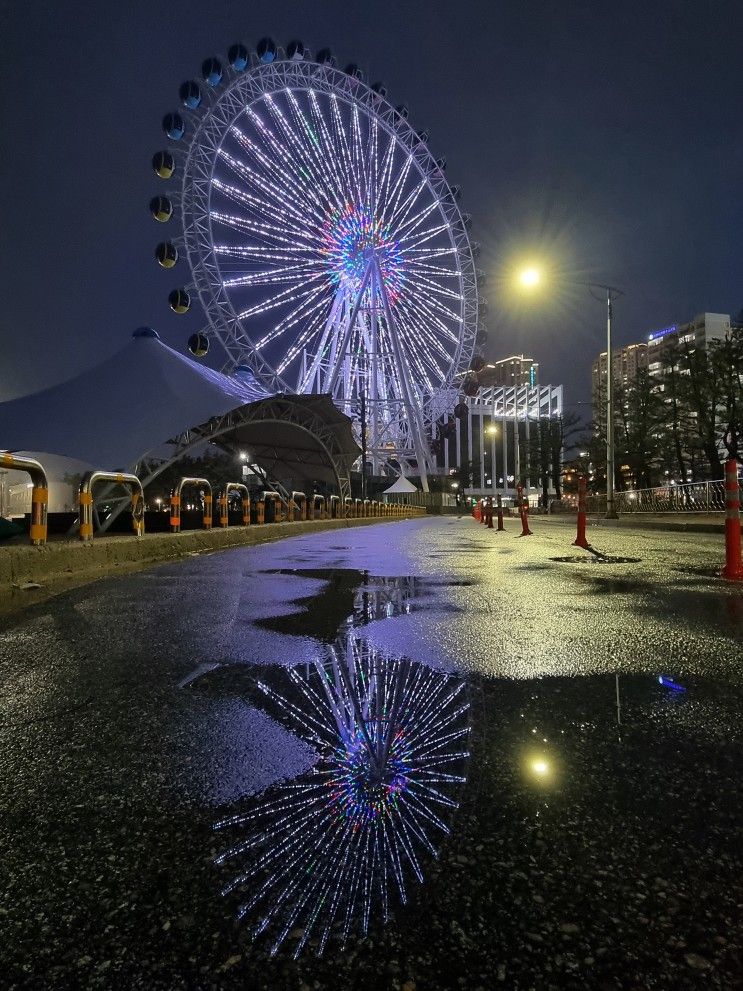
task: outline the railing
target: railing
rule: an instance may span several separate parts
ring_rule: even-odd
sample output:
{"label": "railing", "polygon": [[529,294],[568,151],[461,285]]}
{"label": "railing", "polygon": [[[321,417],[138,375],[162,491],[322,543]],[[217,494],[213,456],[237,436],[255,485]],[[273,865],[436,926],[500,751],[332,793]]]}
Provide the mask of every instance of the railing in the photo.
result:
{"label": "railing", "polygon": [[197,486],[204,489],[203,524],[203,529],[212,529],[212,503],[213,499],[211,483],[206,479],[197,477],[181,477],[173,489],[170,496],[170,528],[172,533],[177,533],[181,531],[181,508],[182,492],[185,487]]}
{"label": "railing", "polygon": [[229,527],[229,495],[231,491],[239,491],[241,495],[242,525],[246,526],[250,524],[250,515],[251,511],[250,492],[245,484],[231,482],[226,484],[218,498],[220,527]]}
{"label": "railing", "polygon": [[102,481],[129,486],[131,493],[131,508],[133,528],[136,536],[141,537],[144,533],[144,496],[141,482],[136,475],[118,472],[89,471],[82,477],[79,488],[79,535],[81,540],[87,542],[93,540],[93,501],[92,490],[94,485]]}
{"label": "railing", "polygon": [[41,463],[34,459],[23,457],[8,453],[0,454],[0,462],[5,468],[24,471],[28,473],[32,480],[32,508],[29,534],[32,545],[41,546],[47,541],[47,510],[49,497],[47,476]]}
{"label": "railing", "polygon": [[[653,488],[615,492],[615,507],[618,513],[627,514],[703,513],[723,513],[725,509],[725,498],[724,479],[673,485],[666,485]],[[600,513],[606,510],[606,496],[600,494],[587,497],[587,509],[589,513]]]}

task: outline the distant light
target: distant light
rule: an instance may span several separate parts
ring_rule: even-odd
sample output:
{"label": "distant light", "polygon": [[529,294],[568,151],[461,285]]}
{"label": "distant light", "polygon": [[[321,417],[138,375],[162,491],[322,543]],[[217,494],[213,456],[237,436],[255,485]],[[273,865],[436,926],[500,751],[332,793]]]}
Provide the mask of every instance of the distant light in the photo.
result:
{"label": "distant light", "polygon": [[243,451],[241,451],[239,455],[240,460],[243,461],[247,461],[248,459],[248,453]]}
{"label": "distant light", "polygon": [[660,675],[658,679],[659,684],[676,692],[684,692],[686,691],[685,687],[675,682],[670,678]]}
{"label": "distant light", "polygon": [[531,767],[532,771],[538,776],[543,777],[549,773],[550,769],[549,763],[543,759],[532,760]]}
{"label": "distant light", "polygon": [[527,288],[532,288],[539,284],[541,280],[541,272],[535,267],[528,267],[520,272],[519,279],[521,285]]}

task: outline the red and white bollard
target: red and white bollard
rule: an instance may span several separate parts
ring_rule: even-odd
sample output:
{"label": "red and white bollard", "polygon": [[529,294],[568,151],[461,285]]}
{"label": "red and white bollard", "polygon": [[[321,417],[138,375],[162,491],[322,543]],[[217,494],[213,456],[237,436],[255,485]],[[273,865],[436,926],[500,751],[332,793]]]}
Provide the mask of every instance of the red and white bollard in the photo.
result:
{"label": "red and white bollard", "polygon": [[590,544],[587,540],[586,533],[586,480],[584,476],[580,476],[578,482],[578,506],[577,529],[577,536],[572,545],[586,549],[590,549]]}
{"label": "red and white bollard", "polygon": [[480,520],[481,524],[486,525],[487,519],[487,512],[485,499],[481,499],[479,503],[480,507]]}
{"label": "red and white bollard", "polygon": [[522,532],[518,536],[522,537],[523,536],[532,535],[532,531],[529,529],[528,522],[528,500],[524,498],[523,491],[523,486],[520,482],[517,486],[517,499],[522,526]]}
{"label": "red and white bollard", "polygon": [[488,497],[487,502],[487,527],[491,529],[493,528],[493,510],[492,497]]}
{"label": "red and white bollard", "polygon": [[743,563],[741,557],[740,498],[738,479],[738,464],[734,458],[725,462],[725,498],[726,502],[725,535],[726,557],[725,564],[721,572],[721,576],[729,580],[738,581],[743,580]]}
{"label": "red and white bollard", "polygon": [[497,531],[504,531],[505,529],[503,522],[503,515],[502,500],[500,495],[497,495]]}

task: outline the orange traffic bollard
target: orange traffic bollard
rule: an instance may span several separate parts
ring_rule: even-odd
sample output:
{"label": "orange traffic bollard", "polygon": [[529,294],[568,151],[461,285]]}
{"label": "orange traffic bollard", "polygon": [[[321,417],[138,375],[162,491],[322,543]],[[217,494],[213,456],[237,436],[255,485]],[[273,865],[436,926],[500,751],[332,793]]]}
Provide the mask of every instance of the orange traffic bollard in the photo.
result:
{"label": "orange traffic bollard", "polygon": [[517,499],[522,526],[522,532],[517,536],[524,537],[522,536],[532,535],[532,531],[529,529],[528,522],[528,502],[523,495],[523,486],[520,482],[517,486]]}
{"label": "orange traffic bollard", "polygon": [[488,497],[487,504],[487,527],[493,530],[493,510],[492,497]]}
{"label": "orange traffic bollard", "polygon": [[505,529],[503,522],[503,513],[502,500],[500,495],[497,495],[497,531],[504,531]]}
{"label": "orange traffic bollard", "polygon": [[741,559],[740,499],[738,479],[738,466],[735,458],[725,462],[725,493],[726,503],[725,536],[726,557],[725,564],[721,572],[721,576],[729,580],[739,581],[743,579],[743,563]]}
{"label": "orange traffic bollard", "polygon": [[578,546],[585,549],[589,549],[590,545],[586,536],[586,480],[584,476],[580,476],[578,482],[578,505],[577,528],[577,535],[576,539],[573,543],[574,546]]}

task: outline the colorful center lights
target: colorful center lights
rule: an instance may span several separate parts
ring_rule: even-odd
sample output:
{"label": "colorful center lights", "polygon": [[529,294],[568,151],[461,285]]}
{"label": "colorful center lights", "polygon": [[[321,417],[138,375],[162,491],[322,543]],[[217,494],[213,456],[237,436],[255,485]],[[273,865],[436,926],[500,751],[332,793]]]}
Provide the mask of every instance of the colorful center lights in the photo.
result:
{"label": "colorful center lights", "polygon": [[387,741],[387,726],[383,723],[355,729],[346,745],[335,752],[329,766],[331,800],[342,816],[358,829],[377,819],[391,816],[396,806],[399,795],[408,787],[412,755],[411,748],[401,727],[393,734],[391,742]]}
{"label": "colorful center lights", "polygon": [[404,266],[402,252],[399,244],[394,238],[389,228],[385,226],[365,207],[347,204],[342,211],[338,210],[328,217],[323,227],[322,252],[330,268],[332,281],[341,284],[355,292],[359,291],[369,263],[376,257],[389,301],[393,305],[400,297],[404,282]]}

